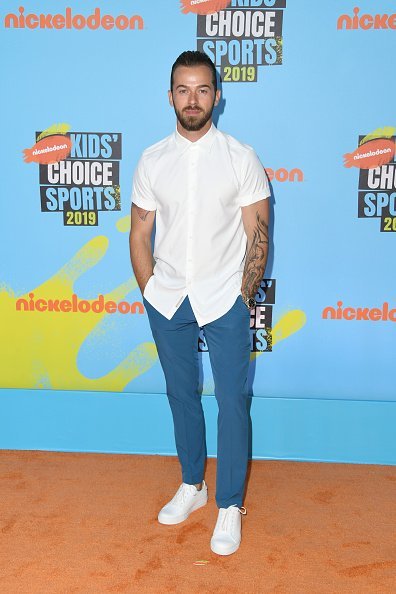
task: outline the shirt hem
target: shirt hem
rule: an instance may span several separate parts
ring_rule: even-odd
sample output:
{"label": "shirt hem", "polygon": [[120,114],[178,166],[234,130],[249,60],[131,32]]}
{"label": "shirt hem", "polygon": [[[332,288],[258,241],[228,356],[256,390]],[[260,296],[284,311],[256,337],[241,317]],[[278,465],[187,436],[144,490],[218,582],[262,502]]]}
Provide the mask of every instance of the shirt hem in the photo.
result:
{"label": "shirt hem", "polygon": [[227,309],[217,314],[213,314],[215,315],[215,317],[211,317],[206,320],[204,319],[200,319],[200,321],[195,313],[194,314],[195,316],[199,327],[201,328],[203,326],[213,322],[225,315],[232,308],[235,303],[236,300],[241,293],[239,288],[237,288],[235,294],[231,303]]}

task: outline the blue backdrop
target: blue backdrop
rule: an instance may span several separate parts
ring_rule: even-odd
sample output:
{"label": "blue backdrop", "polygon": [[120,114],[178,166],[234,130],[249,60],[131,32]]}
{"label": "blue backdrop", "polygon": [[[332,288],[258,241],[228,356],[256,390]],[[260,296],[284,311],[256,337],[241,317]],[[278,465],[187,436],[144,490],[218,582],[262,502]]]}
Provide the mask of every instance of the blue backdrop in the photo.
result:
{"label": "blue backdrop", "polygon": [[[217,4],[212,0],[199,3],[173,1],[108,1],[17,3],[6,0],[1,6],[2,30],[3,126],[2,159],[5,169],[0,224],[4,244],[1,299],[3,326],[1,386],[5,388],[3,405],[17,423],[24,410],[12,408],[25,390],[45,390],[83,398],[87,391],[139,396],[165,393],[165,383],[129,259],[128,238],[132,174],[143,149],[172,132],[176,120],[167,100],[171,64],[181,51],[202,47],[214,56],[222,79],[223,102],[215,117],[218,128],[254,147],[271,180],[273,243],[258,312],[252,312],[251,394],[258,398],[358,401],[396,401],[393,374],[396,332],[395,276],[393,270],[396,223],[395,133],[393,56],[396,21],[392,2],[329,2],[262,0],[217,2],[220,12],[210,15],[201,14]],[[16,436],[9,424],[3,447],[77,448],[50,439],[41,443]],[[79,446],[84,449],[160,451],[162,446],[117,445],[99,440]],[[66,159],[72,172],[62,179],[57,173],[63,160],[57,149],[40,153],[40,149],[62,144],[62,138],[72,145]],[[212,397],[214,387],[208,356],[202,343],[203,394]],[[260,427],[264,418],[257,405],[253,421]],[[136,399],[134,406],[143,412],[149,401]],[[54,422],[62,433],[61,404]],[[89,169],[94,161],[101,176],[96,178]],[[267,455],[266,446],[257,446],[256,455]],[[170,416],[159,431],[170,432]],[[297,414],[315,414],[312,408],[302,409]],[[29,415],[43,416],[33,405]],[[51,154],[57,159],[55,166],[47,164]],[[308,454],[316,459],[315,443]],[[334,422],[342,409],[333,409]]]}

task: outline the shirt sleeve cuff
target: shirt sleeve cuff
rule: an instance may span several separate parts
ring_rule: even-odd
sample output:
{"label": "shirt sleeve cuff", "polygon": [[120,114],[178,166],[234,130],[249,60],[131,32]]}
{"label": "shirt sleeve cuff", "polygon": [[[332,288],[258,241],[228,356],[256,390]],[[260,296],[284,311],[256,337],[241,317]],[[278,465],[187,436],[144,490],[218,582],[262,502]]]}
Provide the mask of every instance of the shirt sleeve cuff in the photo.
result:
{"label": "shirt sleeve cuff", "polygon": [[132,199],[132,203],[133,203],[142,208],[149,211],[155,211],[157,207],[155,202],[149,199],[140,197],[133,194]]}
{"label": "shirt sleeve cuff", "polygon": [[271,194],[265,191],[261,192],[253,195],[243,196],[238,198],[239,205],[242,207],[251,205],[263,199],[267,199],[270,195]]}

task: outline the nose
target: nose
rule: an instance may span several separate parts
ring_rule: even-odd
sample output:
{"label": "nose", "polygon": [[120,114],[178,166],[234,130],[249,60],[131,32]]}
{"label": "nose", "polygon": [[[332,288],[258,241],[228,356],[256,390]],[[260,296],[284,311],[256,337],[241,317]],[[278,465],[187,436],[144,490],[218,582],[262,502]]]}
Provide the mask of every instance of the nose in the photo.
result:
{"label": "nose", "polygon": [[190,102],[193,106],[194,105],[198,103],[198,96],[196,91],[192,90],[191,93],[190,98]]}

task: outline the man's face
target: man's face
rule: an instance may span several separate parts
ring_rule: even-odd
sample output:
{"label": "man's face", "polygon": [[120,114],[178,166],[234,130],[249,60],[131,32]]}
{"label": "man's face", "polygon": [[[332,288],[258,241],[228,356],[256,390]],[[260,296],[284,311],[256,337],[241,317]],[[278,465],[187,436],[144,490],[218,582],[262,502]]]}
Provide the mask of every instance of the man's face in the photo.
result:
{"label": "man's face", "polygon": [[173,88],[168,94],[170,103],[174,108],[178,121],[183,128],[188,131],[197,131],[202,129],[211,118],[214,106],[217,105],[220,99],[220,90],[215,93],[212,81],[212,73],[210,68],[206,65],[190,66],[178,66],[174,72],[173,84]]}

